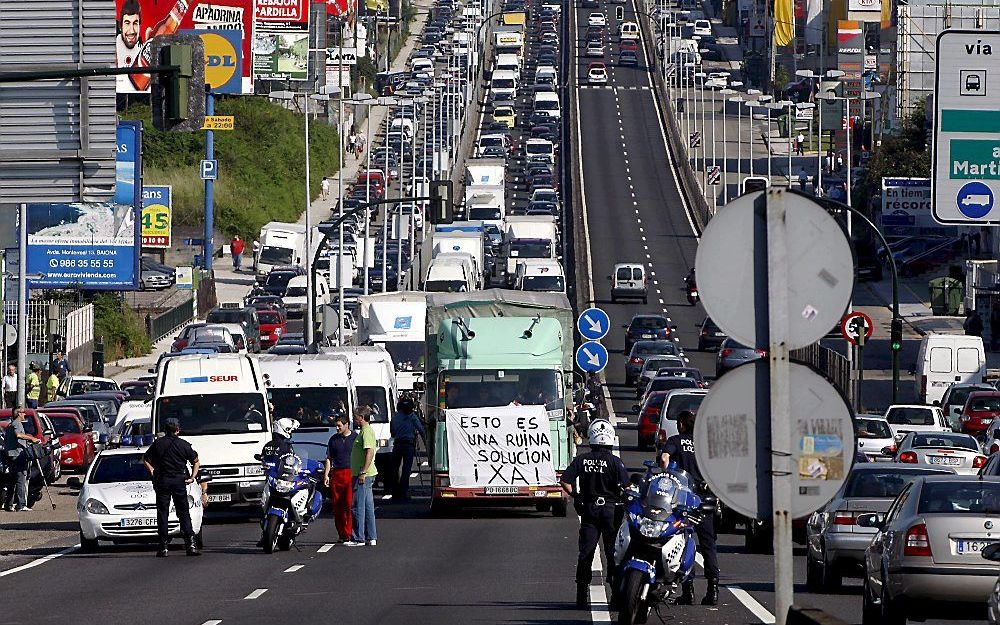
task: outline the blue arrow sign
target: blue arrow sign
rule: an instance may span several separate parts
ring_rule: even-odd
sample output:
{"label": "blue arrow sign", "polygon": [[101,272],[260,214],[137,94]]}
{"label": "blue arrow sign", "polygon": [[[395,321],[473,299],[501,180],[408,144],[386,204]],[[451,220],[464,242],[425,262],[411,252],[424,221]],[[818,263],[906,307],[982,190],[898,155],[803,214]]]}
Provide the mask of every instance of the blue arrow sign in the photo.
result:
{"label": "blue arrow sign", "polygon": [[582,312],[577,321],[577,327],[582,337],[590,341],[596,341],[606,336],[610,328],[610,320],[608,314],[600,308],[592,307]]}
{"label": "blue arrow sign", "polygon": [[608,362],[608,351],[602,344],[592,341],[583,344],[579,347],[576,353],[576,363],[579,368],[586,372],[599,372],[605,368]]}

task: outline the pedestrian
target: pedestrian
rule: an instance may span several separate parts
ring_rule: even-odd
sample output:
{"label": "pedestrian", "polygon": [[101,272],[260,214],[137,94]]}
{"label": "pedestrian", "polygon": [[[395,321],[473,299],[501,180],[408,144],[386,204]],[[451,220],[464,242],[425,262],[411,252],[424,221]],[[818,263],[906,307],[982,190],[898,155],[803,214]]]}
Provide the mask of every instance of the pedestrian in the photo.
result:
{"label": "pedestrian", "polygon": [[822,198],[826,195],[824,190],[822,186],[820,185],[816,185],[814,189],[814,195],[818,198]]}
{"label": "pedestrian", "polygon": [[33,362],[29,365],[29,373],[26,379],[26,403],[28,408],[37,408],[40,397],[41,391],[40,367],[37,363]]}
{"label": "pedestrian", "polygon": [[6,374],[2,377],[2,389],[3,393],[4,407],[9,408],[14,408],[17,402],[18,386],[17,369],[14,364],[8,365]]}
{"label": "pedestrian", "polygon": [[[660,450],[660,465],[667,469],[674,462],[677,468],[686,472],[690,475],[696,493],[703,498],[710,493],[698,466],[693,439],[695,415],[690,411],[682,411],[677,418],[678,435],[669,437]],[[719,570],[716,546],[716,534],[714,524],[714,514],[708,514],[696,525],[697,547],[703,558],[703,567],[708,585],[707,591],[701,603],[705,605],[715,606],[718,602],[718,592]],[[694,581],[690,576],[682,584],[682,594],[677,603],[681,605],[691,605],[694,600]]]}
{"label": "pedestrian", "polygon": [[199,457],[189,442],[179,437],[181,430],[178,419],[171,417],[164,421],[164,436],[157,438],[144,454],[144,463],[151,474],[157,509],[157,534],[159,542],[157,557],[164,557],[168,556],[169,530],[168,524],[170,507],[172,501],[177,516],[188,556],[197,556],[201,555],[195,539],[190,514],[187,486],[193,482],[200,468]]}
{"label": "pedestrian", "polygon": [[843,169],[844,163],[843,155],[838,153],[836,156],[836,171],[840,171]]}
{"label": "pedestrian", "polygon": [[359,431],[352,446],[351,459],[351,469],[353,481],[352,506],[352,537],[344,546],[375,546],[377,537],[372,486],[375,478],[378,474],[374,459],[377,443],[374,432],[369,422],[372,412],[370,407],[361,405],[354,412],[354,422]]}
{"label": "pedestrian", "polygon": [[612,566],[616,533],[618,528],[615,511],[622,492],[629,482],[627,470],[620,458],[612,453],[615,437],[615,428],[604,418],[593,420],[588,429],[590,452],[576,456],[563,473],[560,484],[564,492],[573,498],[573,505],[580,518],[577,567],[575,579],[577,587],[576,604],[578,609],[586,609],[589,604],[589,587],[592,580],[592,566],[599,541],[604,543],[605,561],[609,563],[608,582],[614,585]]}
{"label": "pedestrian", "polygon": [[57,391],[60,381],[58,377],[50,368],[46,367],[45,371],[46,375],[45,384],[45,397],[42,405],[49,402],[57,400]]}
{"label": "pedestrian", "polygon": [[328,179],[324,178],[321,183],[321,191],[322,199],[325,201],[329,199],[330,183]]}
{"label": "pedestrian", "polygon": [[56,356],[52,364],[52,370],[58,377],[60,381],[70,374],[71,370],[71,366],[69,361],[65,356],[63,350],[58,350]]}
{"label": "pedestrian", "polygon": [[977,310],[973,309],[968,309],[966,312],[966,318],[963,323],[963,328],[966,335],[981,337],[984,329],[984,324]]}
{"label": "pedestrian", "polygon": [[415,405],[412,399],[404,397],[397,402],[396,412],[393,416],[390,423],[390,431],[393,441],[390,479],[392,483],[387,485],[392,489],[392,498],[403,501],[409,500],[409,480],[415,454],[416,436],[425,437],[425,432],[423,424],[415,412]]}
{"label": "pedestrian", "polygon": [[241,271],[242,265],[242,258],[245,248],[245,243],[237,233],[233,238],[230,244],[230,252],[231,252],[234,271],[238,272]]}
{"label": "pedestrian", "polygon": [[346,543],[352,539],[353,485],[351,465],[352,450],[358,435],[351,430],[349,417],[345,414],[337,414],[333,419],[335,434],[329,439],[327,457],[324,463],[324,485],[330,488],[331,502],[335,523],[339,537],[339,542]]}
{"label": "pedestrian", "polygon": [[260,253],[261,249],[261,244],[259,240],[255,238],[252,244],[252,257],[253,269],[255,273],[257,270],[257,266]]}
{"label": "pedestrian", "polygon": [[24,425],[26,414],[24,408],[16,408],[13,413],[13,417],[4,434],[6,462],[11,469],[13,486],[13,490],[8,490],[4,510],[22,512],[31,510],[28,505],[29,457],[28,444],[33,443],[40,444],[41,440],[32,435],[26,433]]}
{"label": "pedestrian", "polygon": [[807,187],[808,181],[808,175],[804,167],[800,167],[798,175],[798,180],[801,192],[805,192]]}
{"label": "pedestrian", "polygon": [[805,137],[801,131],[797,134],[796,141],[796,148],[798,156],[804,156],[804,151]]}

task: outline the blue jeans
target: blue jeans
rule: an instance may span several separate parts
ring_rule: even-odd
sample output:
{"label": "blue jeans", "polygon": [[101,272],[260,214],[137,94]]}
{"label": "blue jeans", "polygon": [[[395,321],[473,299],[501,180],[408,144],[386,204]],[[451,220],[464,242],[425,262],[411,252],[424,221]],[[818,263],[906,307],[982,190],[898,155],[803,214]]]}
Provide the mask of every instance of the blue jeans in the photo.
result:
{"label": "blue jeans", "polygon": [[374,502],[372,486],[374,480],[370,477],[366,478],[362,484],[355,476],[353,488],[352,527],[352,540],[362,542],[369,540],[377,540],[376,532]]}

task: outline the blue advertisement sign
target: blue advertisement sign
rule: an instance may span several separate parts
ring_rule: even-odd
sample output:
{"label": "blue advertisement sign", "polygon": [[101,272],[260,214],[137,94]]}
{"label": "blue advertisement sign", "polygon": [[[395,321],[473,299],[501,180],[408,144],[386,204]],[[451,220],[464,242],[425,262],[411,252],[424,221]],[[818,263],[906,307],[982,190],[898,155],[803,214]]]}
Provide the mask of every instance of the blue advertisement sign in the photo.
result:
{"label": "blue advertisement sign", "polygon": [[118,204],[141,206],[141,181],[142,177],[141,162],[141,136],[142,130],[140,121],[120,121],[117,126],[116,137],[116,184],[114,202]]}
{"label": "blue advertisement sign", "polygon": [[203,41],[205,53],[205,72],[206,86],[210,88],[213,93],[239,94],[243,92],[242,86],[243,72],[243,34],[241,30],[223,29],[213,29],[204,29],[182,30],[179,34],[190,34],[199,35]]}

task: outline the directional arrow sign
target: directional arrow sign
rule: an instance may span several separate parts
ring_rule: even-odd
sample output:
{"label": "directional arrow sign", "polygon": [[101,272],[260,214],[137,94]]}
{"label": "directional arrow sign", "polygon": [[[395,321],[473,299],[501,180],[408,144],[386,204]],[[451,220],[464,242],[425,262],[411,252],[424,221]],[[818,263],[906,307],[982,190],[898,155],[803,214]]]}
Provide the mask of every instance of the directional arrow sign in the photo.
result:
{"label": "directional arrow sign", "polygon": [[577,327],[582,337],[590,341],[596,341],[606,336],[610,328],[610,320],[608,314],[604,311],[596,307],[592,307],[582,312],[578,319]]}
{"label": "directional arrow sign", "polygon": [[593,341],[589,341],[581,345],[576,352],[576,363],[579,368],[586,372],[598,372],[604,369],[608,362],[608,350],[601,344]]}

